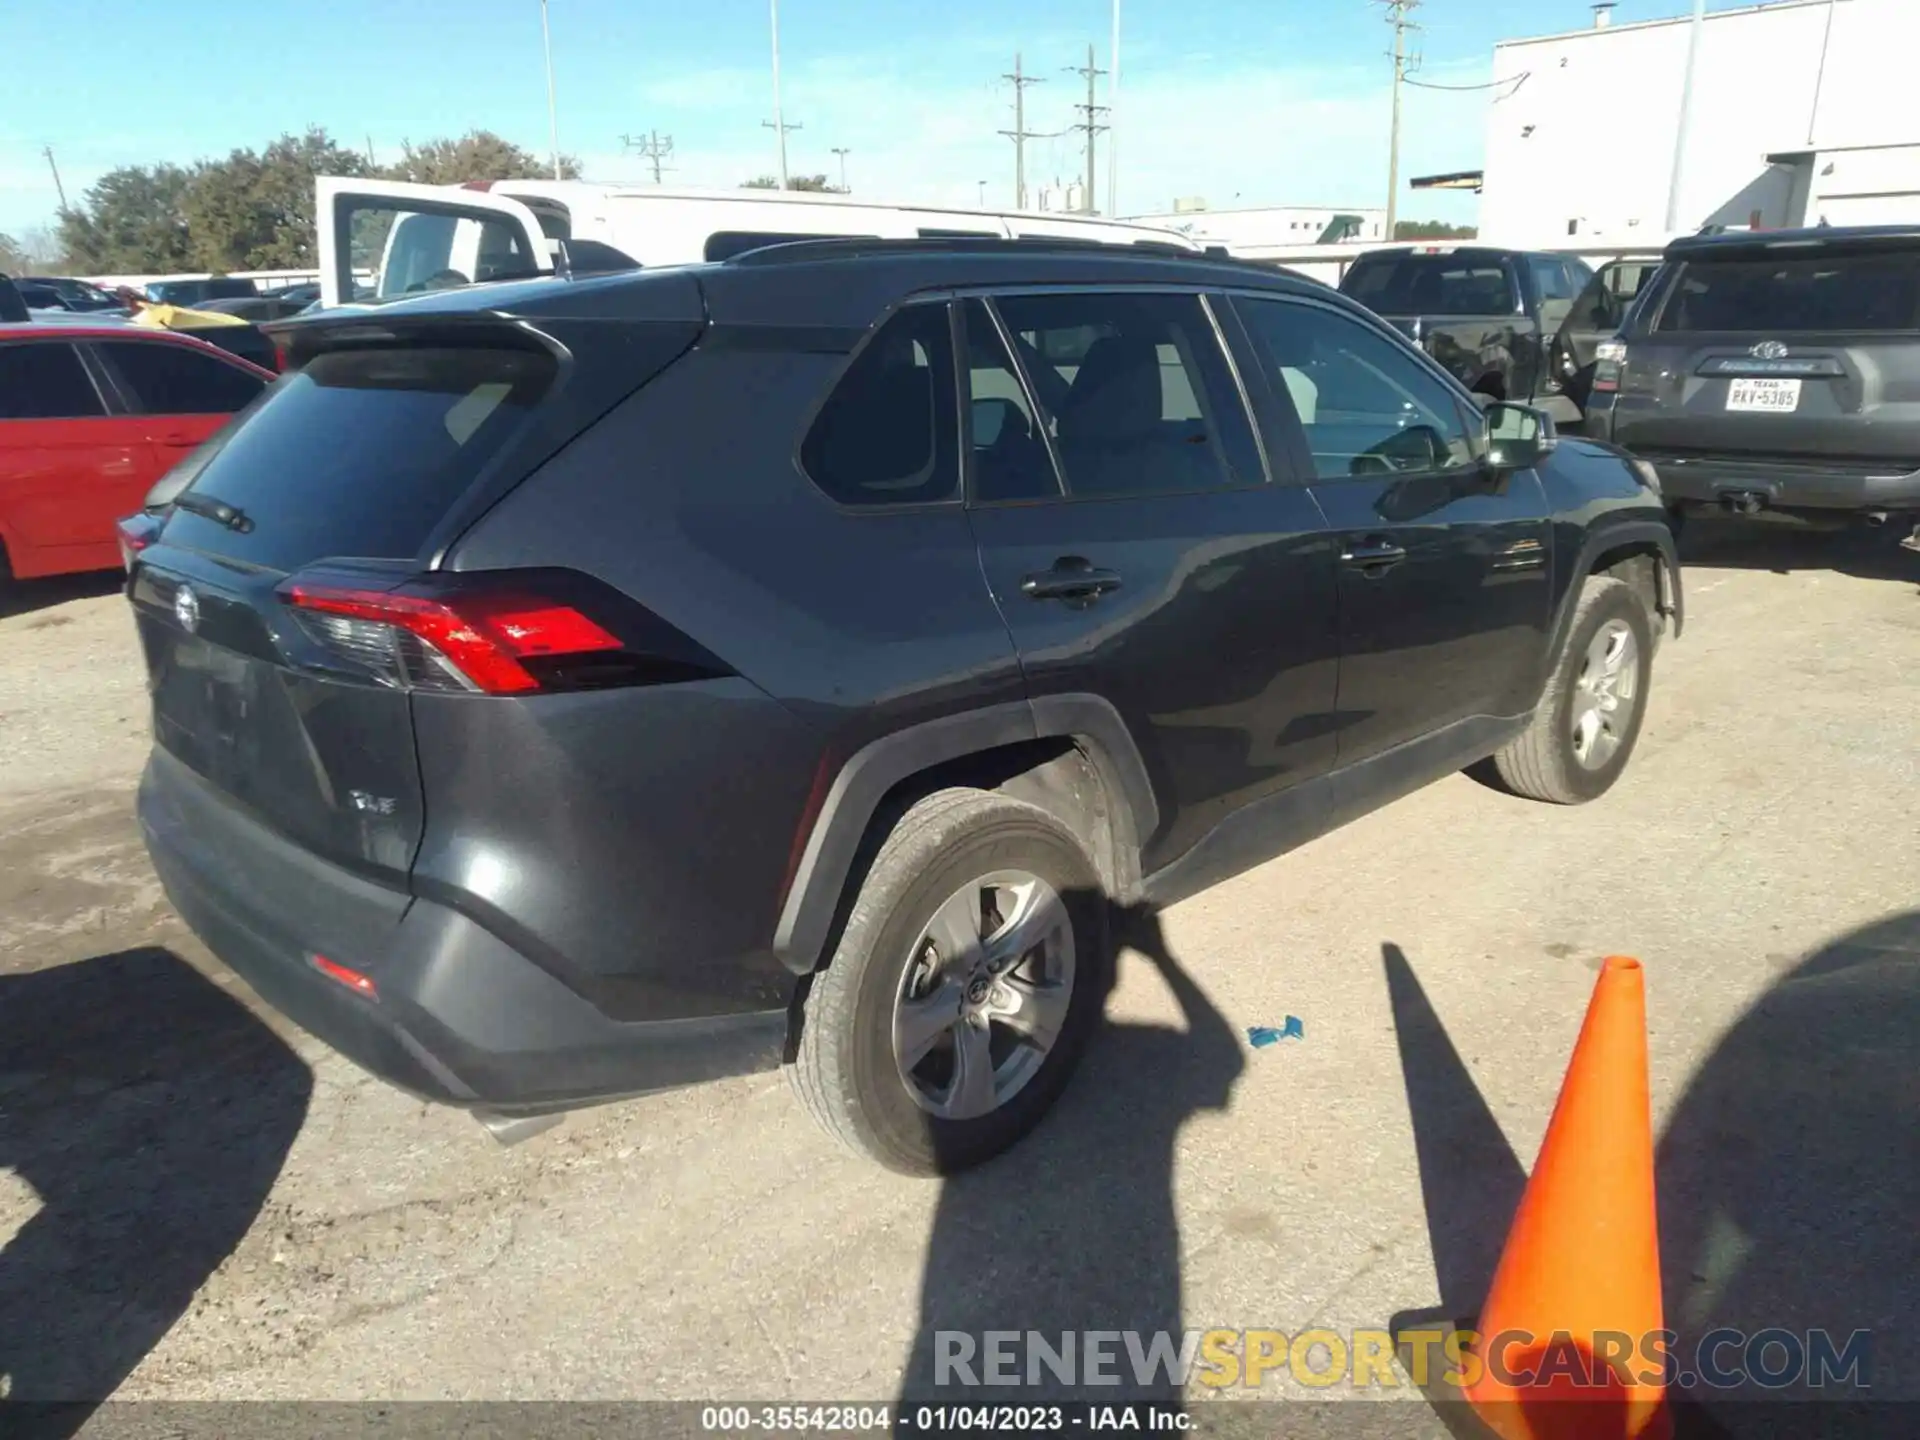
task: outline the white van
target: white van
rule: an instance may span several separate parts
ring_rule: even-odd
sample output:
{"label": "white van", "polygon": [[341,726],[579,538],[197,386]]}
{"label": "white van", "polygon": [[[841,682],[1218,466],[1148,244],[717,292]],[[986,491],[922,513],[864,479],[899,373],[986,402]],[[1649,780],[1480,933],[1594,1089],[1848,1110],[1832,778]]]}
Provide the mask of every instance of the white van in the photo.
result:
{"label": "white van", "polygon": [[1058,237],[1117,244],[1153,244],[1197,251],[1201,245],[1170,230],[1091,217],[872,204],[837,195],[753,190],[703,190],[528,180],[438,186],[329,177],[317,180],[322,305],[377,301],[438,288],[552,271],[560,241],[570,242],[570,254],[606,247],[645,267],[721,260],[758,246],[807,238]]}

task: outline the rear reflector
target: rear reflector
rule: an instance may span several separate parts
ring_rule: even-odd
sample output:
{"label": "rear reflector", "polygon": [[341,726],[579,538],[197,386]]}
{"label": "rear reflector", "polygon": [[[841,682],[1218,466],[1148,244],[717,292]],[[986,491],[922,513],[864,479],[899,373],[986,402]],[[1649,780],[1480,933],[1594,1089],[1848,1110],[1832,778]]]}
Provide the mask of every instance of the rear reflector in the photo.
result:
{"label": "rear reflector", "polygon": [[315,968],[326,976],[358,994],[371,999],[377,999],[377,987],[370,977],[315,953],[310,958]]}
{"label": "rear reflector", "polygon": [[467,690],[490,694],[517,694],[541,690],[543,681],[523,662],[555,660],[621,651],[621,641],[579,610],[537,595],[517,591],[473,593],[434,598],[383,591],[310,585],[295,581],[282,588],[283,599],[310,620],[307,627],[315,638],[392,683],[420,689]]}

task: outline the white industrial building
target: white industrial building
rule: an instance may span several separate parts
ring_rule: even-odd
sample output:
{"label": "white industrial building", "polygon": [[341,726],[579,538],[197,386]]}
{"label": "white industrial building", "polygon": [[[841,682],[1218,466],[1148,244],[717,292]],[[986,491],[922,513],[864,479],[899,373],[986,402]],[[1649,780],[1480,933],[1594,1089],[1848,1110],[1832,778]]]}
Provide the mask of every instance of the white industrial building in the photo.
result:
{"label": "white industrial building", "polygon": [[[1672,231],[1693,232],[1708,224],[1773,228],[1799,225],[1920,222],[1920,106],[1914,103],[1916,57],[1920,55],[1920,0],[1783,0],[1709,14],[1701,25]],[[1665,239],[1693,23],[1690,13],[1641,23],[1607,23],[1614,7],[1599,4],[1592,29],[1497,44],[1481,188],[1480,232],[1497,244],[1568,248]]]}

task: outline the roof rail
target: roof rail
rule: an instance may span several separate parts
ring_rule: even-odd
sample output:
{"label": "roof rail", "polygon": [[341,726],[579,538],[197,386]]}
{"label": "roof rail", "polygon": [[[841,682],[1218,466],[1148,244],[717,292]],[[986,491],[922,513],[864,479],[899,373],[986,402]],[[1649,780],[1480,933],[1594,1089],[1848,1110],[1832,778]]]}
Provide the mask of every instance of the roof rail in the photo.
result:
{"label": "roof rail", "polygon": [[1199,261],[1224,259],[1177,243],[1143,239],[1125,242],[1038,235],[1014,237],[942,237],[886,238],[866,237],[802,238],[768,244],[733,255],[721,264],[754,266],[804,262],[810,260],[908,254],[984,254],[1049,251],[1077,254],[1098,253],[1117,254],[1138,253]]}

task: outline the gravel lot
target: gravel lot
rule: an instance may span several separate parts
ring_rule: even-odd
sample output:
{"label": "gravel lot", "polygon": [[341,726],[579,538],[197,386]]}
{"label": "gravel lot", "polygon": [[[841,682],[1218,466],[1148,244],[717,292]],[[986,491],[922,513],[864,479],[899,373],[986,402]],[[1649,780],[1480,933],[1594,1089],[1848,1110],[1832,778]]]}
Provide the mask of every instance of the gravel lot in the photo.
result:
{"label": "gravel lot", "polygon": [[[1111,1021],[1058,1113],[1002,1163],[947,1185],[891,1178],[829,1148],[773,1076],[721,1084],[596,1111],[510,1151],[467,1119],[393,1093],[263,1011],[170,914],[148,869],[129,810],[148,736],[137,647],[112,577],[28,588],[0,623],[0,1379],[17,1398],[890,1399],[924,1366],[933,1329],[1369,1328],[1422,1306],[1474,1310],[1545,1123],[1601,954],[1631,952],[1647,963],[1669,1322],[1694,1336],[1713,1326],[1874,1329],[1873,1392],[1920,1396],[1920,903],[1920,558],[1866,542],[1709,533],[1690,547],[1688,632],[1660,654],[1648,727],[1625,781],[1597,806],[1561,811],[1503,797],[1458,776],[1170,912],[1124,962]],[[1301,1016],[1305,1039],[1251,1050],[1244,1030]],[[1185,1017],[1158,971],[1172,962],[1203,996]]]}

